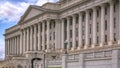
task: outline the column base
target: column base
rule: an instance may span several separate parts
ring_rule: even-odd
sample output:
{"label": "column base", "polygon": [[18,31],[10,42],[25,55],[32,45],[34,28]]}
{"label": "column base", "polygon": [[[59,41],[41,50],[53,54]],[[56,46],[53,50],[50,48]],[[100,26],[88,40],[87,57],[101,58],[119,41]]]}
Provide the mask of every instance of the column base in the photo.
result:
{"label": "column base", "polygon": [[74,51],[75,49],[75,47],[73,47],[72,46],[71,51]]}
{"label": "column base", "polygon": [[94,44],[93,43],[92,48],[95,48],[96,44]]}
{"label": "column base", "polygon": [[87,49],[88,47],[88,45],[86,45],[85,44],[84,49]]}
{"label": "column base", "polygon": [[108,45],[109,43],[109,46],[112,46],[114,42],[115,41],[109,41]]}
{"label": "column base", "polygon": [[105,42],[101,42],[100,45],[100,47],[103,47],[105,44]]}
{"label": "column base", "polygon": [[82,46],[80,46],[76,48],[78,49],[76,50],[81,50],[82,48]]}

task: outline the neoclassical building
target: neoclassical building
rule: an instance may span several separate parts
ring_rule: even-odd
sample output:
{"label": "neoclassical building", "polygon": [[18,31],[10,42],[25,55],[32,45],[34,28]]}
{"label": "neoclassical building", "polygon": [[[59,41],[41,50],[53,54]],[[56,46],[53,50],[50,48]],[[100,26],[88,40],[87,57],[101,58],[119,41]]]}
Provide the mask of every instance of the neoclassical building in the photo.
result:
{"label": "neoclassical building", "polygon": [[[34,59],[33,63],[33,67],[36,68],[120,68],[120,0],[60,0],[56,3],[47,3],[41,6],[31,5],[24,14],[16,25],[10,28],[6,29],[5,36],[5,62],[10,62],[8,63],[13,64],[18,68],[32,68],[32,60]],[[35,59],[35,58],[39,58],[40,59]]]}

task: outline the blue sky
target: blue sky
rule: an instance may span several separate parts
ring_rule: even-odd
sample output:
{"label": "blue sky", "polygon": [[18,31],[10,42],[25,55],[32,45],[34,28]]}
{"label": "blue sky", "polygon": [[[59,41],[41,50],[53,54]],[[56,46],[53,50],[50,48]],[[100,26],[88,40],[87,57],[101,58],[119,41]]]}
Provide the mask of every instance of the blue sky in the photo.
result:
{"label": "blue sky", "polygon": [[4,45],[5,45],[4,42],[4,38],[3,34],[5,33],[5,29],[6,29],[13,26],[13,25],[17,24],[17,23],[19,20],[21,16],[22,15],[23,15],[29,5],[39,5],[40,6],[48,1],[51,2],[55,2],[59,0],[0,0],[0,59],[3,59],[4,57],[4,48],[5,50]]}

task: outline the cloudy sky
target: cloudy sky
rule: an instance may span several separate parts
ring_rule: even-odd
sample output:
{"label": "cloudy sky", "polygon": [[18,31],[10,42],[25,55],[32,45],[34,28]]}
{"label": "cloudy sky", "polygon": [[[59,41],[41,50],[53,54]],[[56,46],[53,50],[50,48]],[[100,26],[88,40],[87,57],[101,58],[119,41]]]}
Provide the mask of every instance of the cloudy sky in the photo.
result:
{"label": "cloudy sky", "polygon": [[4,42],[4,38],[3,34],[5,33],[5,29],[10,27],[16,24],[17,24],[17,23],[19,20],[21,16],[22,14],[23,16],[23,14],[26,10],[29,5],[39,5],[40,6],[45,3],[49,1],[50,2],[56,2],[59,0],[0,0],[0,59],[3,59],[4,57],[4,44],[5,46]]}

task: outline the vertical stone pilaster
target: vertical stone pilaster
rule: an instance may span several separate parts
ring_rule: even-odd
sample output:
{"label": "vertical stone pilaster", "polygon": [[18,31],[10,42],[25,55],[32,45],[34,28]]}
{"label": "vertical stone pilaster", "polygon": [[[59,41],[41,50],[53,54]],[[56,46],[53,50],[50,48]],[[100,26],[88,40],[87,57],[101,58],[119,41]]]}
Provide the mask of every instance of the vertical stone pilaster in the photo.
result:
{"label": "vertical stone pilaster", "polygon": [[27,51],[29,51],[29,36],[30,32],[29,34],[29,28],[27,28]]}
{"label": "vertical stone pilaster", "polygon": [[112,68],[119,68],[119,50],[113,50],[112,53]]}
{"label": "vertical stone pilaster", "polygon": [[84,68],[84,54],[80,53],[82,54],[79,54],[79,68]]}
{"label": "vertical stone pilaster", "polygon": [[67,54],[64,54],[62,57],[62,68],[67,68]]}
{"label": "vertical stone pilaster", "polygon": [[33,49],[33,27],[31,25],[30,30],[30,51],[34,50]]}
{"label": "vertical stone pilaster", "polygon": [[96,13],[97,15],[96,7],[94,7],[93,10],[93,41],[92,45],[93,43],[92,48],[94,48],[97,42],[96,43],[97,31],[96,33],[97,29],[96,27],[97,21],[96,17],[97,19],[96,15],[97,17]]}
{"label": "vertical stone pilaster", "polygon": [[89,44],[89,10],[84,11],[86,12],[86,18],[85,21],[86,19],[85,23],[86,21],[85,26],[85,49],[87,49]]}
{"label": "vertical stone pilaster", "polygon": [[103,3],[101,6],[101,40],[100,47],[104,47],[103,46],[105,42],[105,28],[104,30],[105,27],[105,23],[104,25],[105,18],[104,20],[105,14],[104,16],[105,12],[105,5]]}
{"label": "vertical stone pilaster", "polygon": [[119,30],[118,28],[119,32],[118,30],[119,34],[118,32],[119,36],[118,41],[119,39],[118,44],[120,44],[120,0],[119,1],[119,19],[118,17],[119,21]]}
{"label": "vertical stone pilaster", "polygon": [[45,22],[43,20],[42,25],[42,49],[45,50]]}

